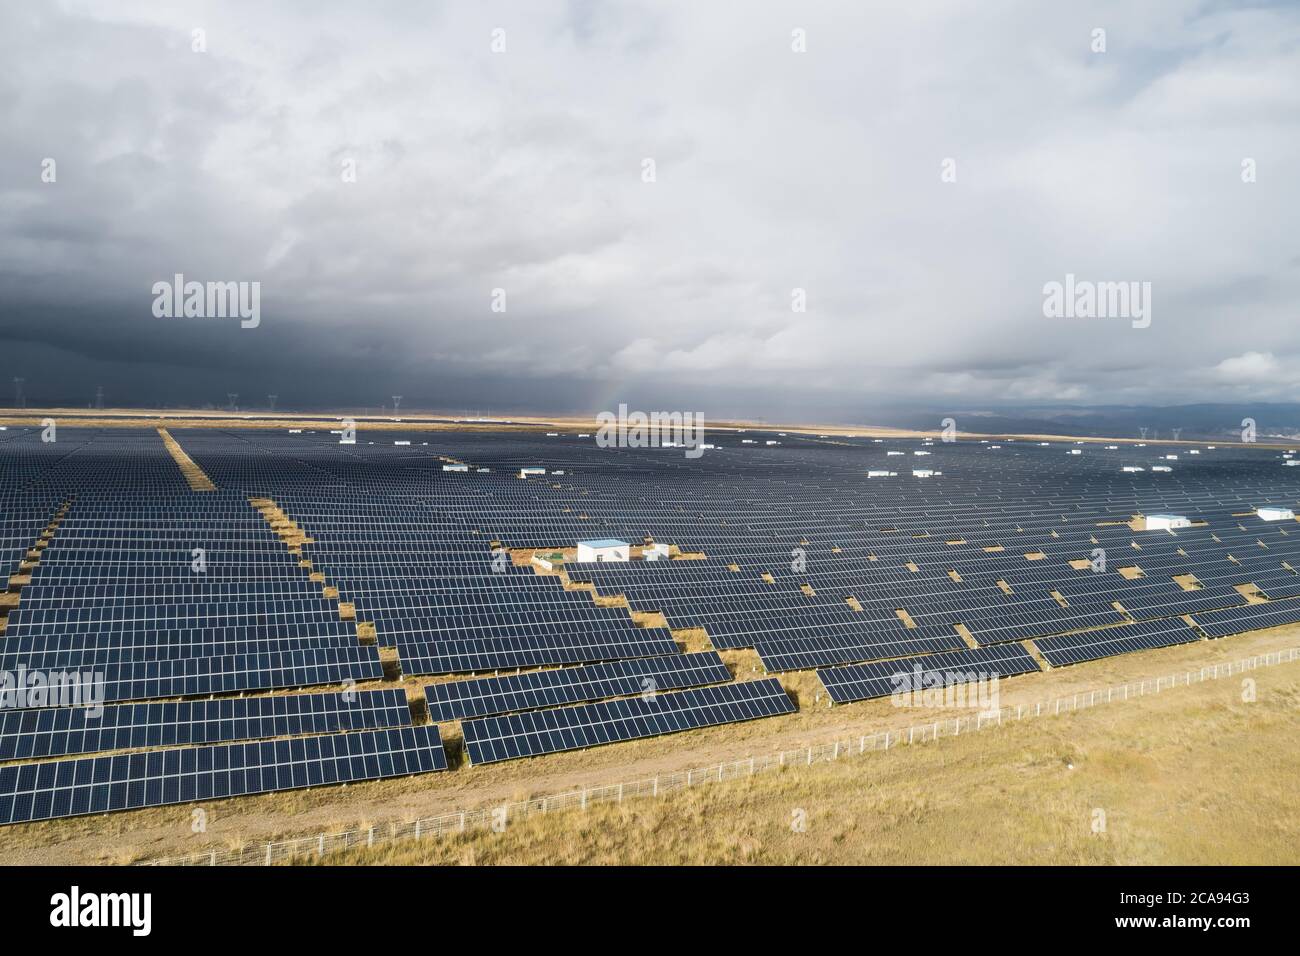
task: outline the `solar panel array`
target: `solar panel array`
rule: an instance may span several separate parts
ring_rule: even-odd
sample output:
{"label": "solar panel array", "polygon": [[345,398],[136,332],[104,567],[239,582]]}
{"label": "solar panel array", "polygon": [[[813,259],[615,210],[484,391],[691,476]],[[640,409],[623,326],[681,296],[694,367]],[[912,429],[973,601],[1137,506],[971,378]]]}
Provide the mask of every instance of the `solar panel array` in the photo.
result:
{"label": "solar panel array", "polygon": [[1074,634],[1040,639],[1034,643],[1046,660],[1055,667],[1134,651],[1189,643],[1199,639],[1199,635],[1180,619],[1141,622]]}
{"label": "solar panel array", "polygon": [[[1300,469],[1284,468],[1282,450],[1242,445],[1198,449],[1161,444],[947,443],[757,432],[710,436],[717,447],[694,460],[671,448],[598,448],[590,436],[502,430],[368,431],[363,423],[356,445],[342,445],[325,424],[315,429],[174,429],[170,434],[216,490],[196,491],[155,430],[63,428],[47,443],[33,426],[0,431],[0,568],[11,584],[1,603],[0,672],[58,674],[61,693],[0,693],[0,769],[11,822],[220,794],[441,769],[447,764],[435,728],[412,721],[400,680],[424,683],[430,721],[461,721],[471,762],[490,762],[785,712],[793,706],[770,678],[737,682],[716,650],[687,655],[683,645],[755,650],[767,673],[815,669],[836,702],[877,697],[900,668],[942,681],[968,673],[1030,673],[1029,640],[1053,666],[1300,621],[1300,536],[1295,521],[1263,521],[1259,505],[1300,506]],[[672,545],[676,560],[575,565],[570,551],[552,574],[528,563],[529,548],[546,554],[595,537]],[[242,786],[182,784],[185,774],[131,763],[146,754],[175,754],[182,763],[241,748]],[[339,776],[338,754],[371,745],[401,758]],[[1134,515],[1184,513],[1196,523],[1173,532],[1138,530]],[[291,758],[284,777],[279,746],[317,740],[334,756]],[[940,475],[912,477],[913,451]],[[1168,473],[1149,467],[1184,452]]]}
{"label": "solar panel array", "polygon": [[99,710],[88,706],[0,711],[0,760],[43,758],[107,751],[223,742],[408,726],[412,714],[402,691],[386,689],[349,693],[303,694],[140,703],[106,706]]}
{"label": "solar panel array", "polygon": [[431,718],[436,721],[446,721],[549,707],[731,681],[731,673],[716,652],[704,652],[521,673],[516,675],[454,681],[426,686],[425,695]]}
{"label": "solar panel array", "polygon": [[1024,647],[1018,643],[956,652],[932,654],[903,661],[879,662],[817,670],[817,676],[835,703],[845,703],[897,695],[923,694],[928,690],[961,684],[982,682],[1039,671],[1038,664]]}
{"label": "solar panel array", "polygon": [[160,750],[4,766],[0,767],[0,823],[15,823],[233,797],[343,783],[350,783],[446,769],[446,759],[436,726],[424,726],[294,738],[282,740]]}
{"label": "solar panel array", "polygon": [[465,721],[463,727],[466,752],[471,762],[476,765],[570,750],[791,713],[796,707],[776,678],[767,678],[733,684],[596,703]]}

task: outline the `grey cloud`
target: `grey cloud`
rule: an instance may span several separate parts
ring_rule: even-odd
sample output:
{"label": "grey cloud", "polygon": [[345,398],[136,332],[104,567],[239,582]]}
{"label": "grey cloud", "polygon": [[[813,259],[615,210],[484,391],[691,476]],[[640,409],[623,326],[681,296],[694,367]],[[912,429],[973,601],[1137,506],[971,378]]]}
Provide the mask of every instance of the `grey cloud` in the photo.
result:
{"label": "grey cloud", "polygon": [[[394,387],[416,404],[521,409],[544,393],[557,413],[619,398],[733,414],[849,415],[903,399],[1102,403],[1300,397],[1262,361],[1249,381],[1228,381],[1220,363],[1254,351],[1286,362],[1300,350],[1293,227],[1300,188],[1288,172],[1300,147],[1300,90],[1295,83],[1300,13],[1294,6],[1195,2],[971,5],[745,5],[576,3],[274,7],[248,2],[192,7],[82,1],[9,13],[0,49],[0,337],[7,376],[43,363],[29,396],[82,401],[105,378],[120,402],[223,400],[225,391],[281,394],[283,405],[375,405]],[[152,319],[150,285],[179,271],[192,279],[261,281],[264,324],[252,331]],[[1069,272],[1086,279],[1152,281],[1153,325],[1044,319],[1041,288]],[[1107,28],[1108,53],[1089,53],[1089,30]],[[41,184],[39,162],[57,158],[58,183]],[[1240,182],[1242,157],[1258,160],[1258,183]],[[190,52],[190,30],[207,29],[208,53]],[[808,30],[808,53],[790,52],[792,28]],[[488,51],[492,28],[507,30],[507,53]],[[939,181],[943,158],[957,160],[957,183]],[[488,309],[494,288],[507,290],[506,314]],[[793,288],[807,290],[808,312],[791,312]],[[658,182],[640,181],[644,158],[656,160]],[[357,183],[342,182],[343,161],[356,160]]]}

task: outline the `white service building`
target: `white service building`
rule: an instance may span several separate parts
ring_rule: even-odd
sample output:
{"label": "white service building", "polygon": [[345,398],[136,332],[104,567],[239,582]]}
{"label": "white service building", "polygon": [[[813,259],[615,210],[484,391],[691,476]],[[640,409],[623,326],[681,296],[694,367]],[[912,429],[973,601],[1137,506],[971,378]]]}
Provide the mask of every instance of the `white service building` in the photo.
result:
{"label": "white service building", "polygon": [[626,562],[630,560],[630,543],[614,539],[597,539],[577,542],[577,562]]}
{"label": "white service building", "polygon": [[1281,506],[1263,506],[1258,508],[1256,513],[1261,519],[1266,521],[1293,520],[1295,517],[1293,509]]}
{"label": "white service building", "polygon": [[1180,528],[1190,527],[1191,523],[1186,516],[1172,514],[1151,514],[1145,516],[1145,530],[1170,530]]}

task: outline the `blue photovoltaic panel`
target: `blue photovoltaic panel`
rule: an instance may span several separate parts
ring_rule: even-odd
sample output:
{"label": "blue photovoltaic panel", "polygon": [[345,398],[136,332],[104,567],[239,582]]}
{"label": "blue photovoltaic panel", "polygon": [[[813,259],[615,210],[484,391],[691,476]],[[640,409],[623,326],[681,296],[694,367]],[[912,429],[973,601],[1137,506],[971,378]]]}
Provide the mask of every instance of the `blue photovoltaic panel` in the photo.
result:
{"label": "blue photovoltaic panel", "polygon": [[1039,671],[1039,667],[1027,650],[1019,644],[1006,644],[994,647],[928,655],[885,662],[879,662],[818,670],[817,675],[835,703],[844,703],[889,696],[897,692],[922,691],[931,687],[946,687],[953,684],[1007,677]]}
{"label": "blue photovoltaic panel", "polygon": [[0,766],[0,824],[6,824],[215,799],[325,785],[381,779],[446,769],[447,764],[437,727],[429,725],[404,728],[126,754]]}
{"label": "blue photovoltaic panel", "polygon": [[403,673],[413,675],[436,675],[599,662],[611,660],[667,656],[680,652],[666,628],[638,628],[630,625],[626,636],[613,635],[552,633],[527,640],[515,638],[478,638],[470,640],[398,640],[398,653]]}
{"label": "blue photovoltaic panel", "polygon": [[794,704],[775,677],[758,680],[613,701],[465,721],[462,725],[466,750],[472,763],[476,765],[653,736],[794,712]]}
{"label": "blue photovoltaic panel", "polygon": [[1182,620],[1176,618],[1169,620],[1148,621],[1068,635],[1036,639],[1034,643],[1045,659],[1053,666],[1062,666],[1130,652],[1193,642],[1200,639],[1198,634]]}
{"label": "blue photovoltaic panel", "polygon": [[446,721],[570,704],[730,681],[731,673],[716,652],[702,652],[524,673],[502,677],[463,680],[427,685],[425,689],[430,715],[434,721]]}
{"label": "blue photovoltaic panel", "polygon": [[958,651],[968,646],[956,632],[925,637],[918,629],[914,637],[908,633],[914,629],[899,629],[895,636],[886,641],[863,643],[827,638],[803,638],[770,642],[760,641],[755,646],[765,669],[770,673],[810,669],[884,658],[892,658],[944,651]]}
{"label": "blue photovoltaic panel", "polygon": [[410,710],[403,690],[354,691],[350,693],[296,694],[261,697],[107,705],[99,709],[84,706],[10,711],[0,711],[0,760],[25,760],[118,750],[201,744],[406,726],[410,724]]}
{"label": "blue photovoltaic panel", "polygon": [[1197,625],[1208,637],[1215,638],[1229,636],[1252,630],[1300,622],[1300,601],[1289,600],[1249,604],[1236,608],[1210,613],[1200,613],[1193,615]]}
{"label": "blue photovoltaic panel", "polygon": [[[384,675],[376,647],[358,647],[288,651],[265,654],[116,663],[70,668],[64,672],[102,685],[102,702],[114,702],[316,686],[379,679]],[[28,662],[17,655],[0,655],[0,669],[15,673],[28,668]]]}

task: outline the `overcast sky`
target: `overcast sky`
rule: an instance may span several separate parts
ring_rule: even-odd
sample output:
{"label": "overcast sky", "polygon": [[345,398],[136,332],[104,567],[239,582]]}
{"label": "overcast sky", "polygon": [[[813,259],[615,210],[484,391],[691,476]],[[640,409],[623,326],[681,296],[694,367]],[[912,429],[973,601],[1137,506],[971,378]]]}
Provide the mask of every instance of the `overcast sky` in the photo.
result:
{"label": "overcast sky", "polygon": [[[224,403],[228,391],[255,407],[274,391],[282,407],[375,406],[400,392],[406,409],[597,411],[619,403],[730,415],[871,417],[870,409],[896,399],[947,405],[1300,400],[1300,184],[1300,5],[1172,0],[1116,3],[762,2],[169,3],[119,1],[5,5],[0,39],[0,374],[25,376],[28,402],[86,404],[103,384],[109,404]],[[153,316],[153,284],[178,272],[190,280],[261,282],[261,323]],[[1045,318],[1043,285],[1066,278],[1152,283],[1149,328],[1121,318]],[[792,310],[793,289],[806,290],[806,312]],[[505,312],[493,312],[493,289],[505,289]]]}

